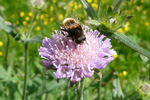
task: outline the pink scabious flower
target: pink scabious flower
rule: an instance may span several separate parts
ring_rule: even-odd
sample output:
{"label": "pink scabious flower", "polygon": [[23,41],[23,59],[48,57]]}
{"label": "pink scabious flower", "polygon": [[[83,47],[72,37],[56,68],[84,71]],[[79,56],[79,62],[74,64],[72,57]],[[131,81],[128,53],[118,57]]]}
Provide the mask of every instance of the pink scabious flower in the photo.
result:
{"label": "pink scabious flower", "polygon": [[[109,39],[104,38],[105,36],[100,34],[97,30],[94,30],[94,31],[87,26],[83,26],[84,36],[85,34],[86,39],[82,44],[78,44],[73,41],[71,37],[67,37],[62,34],[61,31],[54,31],[57,33],[52,35],[52,40],[46,37],[43,41],[43,47],[40,47],[39,52],[39,56],[40,54],[43,59],[42,64],[48,69],[54,69],[57,71],[52,73],[56,76],[58,80],[64,78],[70,78],[71,84],[72,85],[73,85],[78,82],[83,78],[90,77],[92,77],[94,73],[94,69],[102,69],[106,67],[106,65],[114,59],[113,55],[116,55],[116,51],[115,51],[112,49],[111,48],[112,46]],[[66,31],[65,34],[67,34]]]}

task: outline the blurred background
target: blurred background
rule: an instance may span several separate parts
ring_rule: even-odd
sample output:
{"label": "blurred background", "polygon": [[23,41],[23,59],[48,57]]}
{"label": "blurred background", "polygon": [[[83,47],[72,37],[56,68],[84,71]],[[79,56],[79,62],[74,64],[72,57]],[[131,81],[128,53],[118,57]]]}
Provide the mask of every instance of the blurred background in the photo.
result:
{"label": "blurred background", "polygon": [[[110,63],[105,69],[101,70],[103,77],[108,77],[102,82],[101,95],[102,100],[111,100],[112,96],[113,82],[113,77],[107,75],[111,75],[112,68],[116,70],[118,73],[122,90],[126,98],[135,96],[135,93],[138,97],[130,100],[141,100],[145,97],[139,93],[138,89],[139,81],[144,79],[150,76],[150,64],[147,58],[141,55],[137,52],[131,49],[122,43],[115,40],[111,40],[114,49],[117,51],[118,55],[115,55],[115,60]],[[21,100],[23,86],[24,74],[24,46],[23,42],[17,41],[9,34],[0,28],[0,100]],[[41,62],[41,58],[38,53],[38,49],[42,46],[42,42],[40,43],[29,43],[28,48],[28,63],[27,86],[27,90],[28,100],[66,100],[66,95],[69,94],[69,100],[75,100],[75,87],[69,88],[70,84],[68,79],[62,79],[58,84],[56,78],[53,74],[52,71],[44,72],[44,67]],[[80,0],[47,0],[44,6],[38,11],[37,15],[31,36],[38,35],[51,38],[53,32],[60,29],[60,25],[57,23],[62,23],[63,19],[65,18],[74,16],[73,11],[74,9],[78,14],[78,16],[82,24],[86,24],[85,22],[88,18],[86,13]],[[150,0],[127,0],[123,4],[123,10],[122,10],[125,15],[134,15],[134,17],[126,23],[124,27],[120,28],[118,31],[126,35],[133,40],[142,47],[150,51],[150,22],[149,18],[150,10]],[[23,32],[27,33],[29,31],[30,25],[34,15],[35,10],[29,1],[15,0],[0,0],[0,15],[7,21],[13,24],[15,28],[15,32]],[[97,75],[95,75],[95,79],[87,78],[85,81],[87,100],[97,100],[98,96],[98,83],[99,79]],[[107,8],[113,4],[113,0],[102,0],[100,13],[99,16],[102,17],[105,12]],[[91,5],[96,12],[98,8],[98,0],[87,0]],[[8,60],[6,63],[6,56],[8,52]],[[20,25],[20,18],[22,21],[22,25]]]}

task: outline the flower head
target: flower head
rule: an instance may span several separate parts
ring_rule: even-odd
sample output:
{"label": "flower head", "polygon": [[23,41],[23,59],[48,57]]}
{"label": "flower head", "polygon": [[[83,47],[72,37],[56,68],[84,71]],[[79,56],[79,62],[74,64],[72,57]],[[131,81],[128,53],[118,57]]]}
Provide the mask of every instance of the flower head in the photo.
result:
{"label": "flower head", "polygon": [[44,6],[45,3],[44,0],[31,0],[31,3],[33,7],[40,9]]}
{"label": "flower head", "polygon": [[94,31],[90,29],[86,26],[83,26],[83,29],[86,39],[83,44],[76,44],[72,39],[72,38],[64,36],[65,35],[61,34],[61,31],[56,31],[56,34],[53,34],[52,39],[52,40],[46,37],[43,41],[43,47],[40,47],[39,52],[39,56],[40,54],[43,59],[43,65],[49,69],[53,67],[49,67],[52,65],[55,67],[56,71],[57,72],[53,72],[55,76],[59,79],[64,78],[70,78],[71,82],[71,86],[72,85],[78,82],[83,78],[88,77],[92,77],[94,73],[94,69],[102,69],[106,67],[106,65],[114,59],[113,55],[116,55],[116,53],[111,47],[110,39],[104,39],[105,36],[100,34],[97,30]]}

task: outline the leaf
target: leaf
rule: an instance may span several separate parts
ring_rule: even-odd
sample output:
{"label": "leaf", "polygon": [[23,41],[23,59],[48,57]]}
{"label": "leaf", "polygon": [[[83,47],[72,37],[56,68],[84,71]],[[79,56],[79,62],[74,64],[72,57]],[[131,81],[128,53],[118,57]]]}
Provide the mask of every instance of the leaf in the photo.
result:
{"label": "leaf", "polygon": [[0,16],[0,28],[2,28],[4,30],[9,33],[13,31],[12,24],[6,21]]}
{"label": "leaf", "polygon": [[92,19],[98,19],[98,17],[96,13],[89,3],[88,4],[87,0],[81,0],[82,3],[86,11],[88,16]]}
{"label": "leaf", "polygon": [[10,22],[6,21],[0,16],[0,28],[1,28],[8,33],[11,34],[12,37],[16,40],[21,40],[17,33],[14,32],[14,30],[13,26]]}
{"label": "leaf", "polygon": [[97,26],[98,26],[102,23],[100,21],[96,20],[88,20],[84,22],[90,24]]}
{"label": "leaf", "polygon": [[113,3],[113,7],[114,5],[113,11],[115,12],[121,9],[122,5],[125,0],[114,0]]}
{"label": "leaf", "polygon": [[110,38],[112,38],[118,40],[126,45],[132,49],[147,57],[150,58],[150,52],[145,49],[141,47],[132,40],[127,37],[127,36],[122,33],[118,32],[114,33],[105,31],[103,31],[99,29],[100,32]]}
{"label": "leaf", "polygon": [[39,35],[36,35],[27,40],[27,42],[35,43],[42,42],[42,41],[44,38]]}
{"label": "leaf", "polygon": [[121,88],[119,80],[118,73],[114,71],[114,73],[112,74],[114,74],[113,87],[113,99],[115,100],[119,99],[117,100],[121,100],[124,96],[124,95]]}

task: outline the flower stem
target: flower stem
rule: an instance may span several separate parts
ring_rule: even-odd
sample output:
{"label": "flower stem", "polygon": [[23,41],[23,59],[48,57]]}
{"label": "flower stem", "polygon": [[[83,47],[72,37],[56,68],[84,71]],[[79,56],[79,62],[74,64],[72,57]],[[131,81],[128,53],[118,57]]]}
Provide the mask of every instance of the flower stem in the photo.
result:
{"label": "flower stem", "polygon": [[38,20],[40,20],[40,24],[42,36],[44,36],[43,28],[43,24],[41,18],[41,12],[39,12],[40,19]]}
{"label": "flower stem", "polygon": [[24,50],[25,56],[25,63],[24,72],[25,70],[24,77],[25,75],[24,79],[24,83],[23,92],[22,100],[26,100],[24,99],[28,97],[26,97],[26,92],[27,84],[26,86],[27,80],[27,60],[28,46],[28,42],[25,42],[25,52]]}
{"label": "flower stem", "polygon": [[59,21],[58,16],[58,15],[55,4],[54,4],[53,0],[51,0],[51,2],[54,8],[55,19],[57,22],[58,29],[60,29]]}
{"label": "flower stem", "polygon": [[98,85],[99,89],[98,87],[98,100],[101,100],[101,87],[102,79],[102,75],[100,71],[99,74],[100,79]]}
{"label": "flower stem", "polygon": [[30,25],[29,32],[28,30],[27,38],[29,38],[32,30],[34,26],[34,22],[35,22],[38,11],[36,10],[34,14],[33,20],[32,21]]}
{"label": "flower stem", "polygon": [[6,48],[5,59],[5,63],[7,69],[8,67],[8,53],[10,40],[9,35],[9,33],[7,33],[7,43]]}
{"label": "flower stem", "polygon": [[100,9],[102,0],[99,0],[99,2],[97,11],[98,17],[100,13]]}
{"label": "flower stem", "polygon": [[101,81],[100,79],[98,86],[99,87],[98,90],[98,100],[101,100]]}
{"label": "flower stem", "polygon": [[78,83],[77,90],[77,100],[83,100],[83,99],[84,95],[83,97],[84,91],[84,79],[83,79]]}

